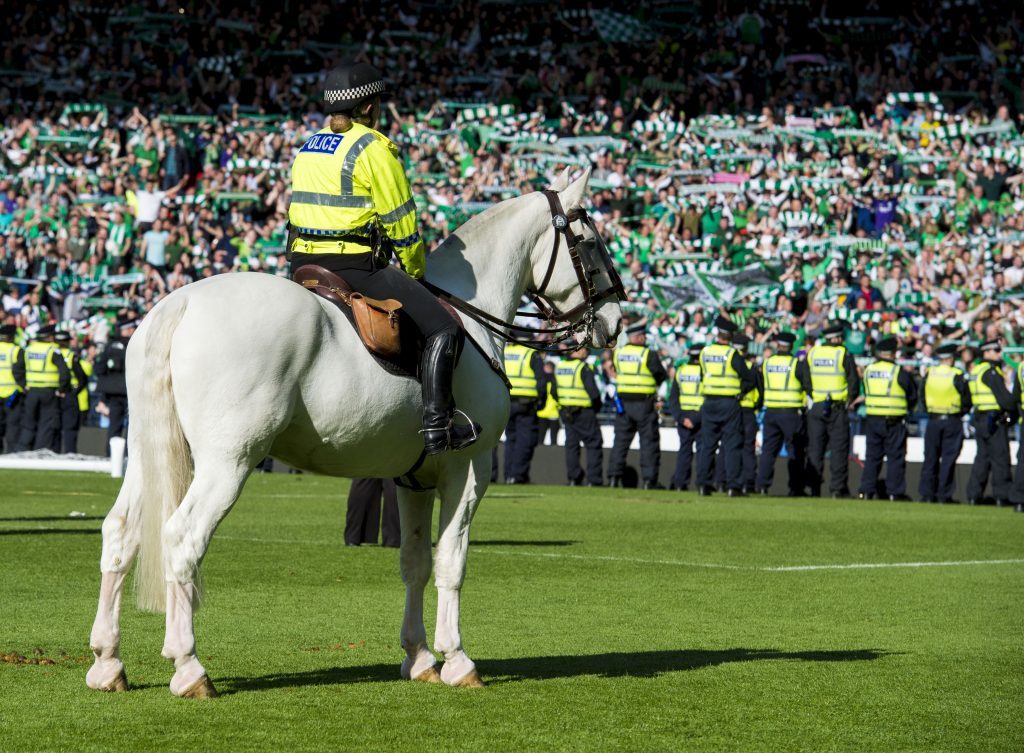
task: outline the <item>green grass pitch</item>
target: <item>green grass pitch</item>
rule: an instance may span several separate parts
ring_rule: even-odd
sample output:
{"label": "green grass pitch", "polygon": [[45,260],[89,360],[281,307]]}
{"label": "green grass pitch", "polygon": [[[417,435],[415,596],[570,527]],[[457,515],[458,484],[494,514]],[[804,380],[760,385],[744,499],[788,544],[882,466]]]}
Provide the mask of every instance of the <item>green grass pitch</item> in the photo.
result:
{"label": "green grass pitch", "polygon": [[[116,496],[117,481],[94,475],[3,471],[0,480],[0,649],[9,660],[0,662],[0,753],[27,751],[589,751],[1022,751],[1024,742],[1024,517],[1001,509],[881,502],[710,498],[664,492],[495,486],[477,514],[463,599],[463,638],[489,688],[469,691],[398,680],[403,593],[396,550],[341,545],[347,482],[310,476],[256,475],[217,533],[203,567],[208,596],[196,619],[199,654],[223,697],[199,702],[171,698],[167,687],[173,669],[160,655],[164,617],[138,612],[126,594],[121,647],[132,692],[110,696],[87,690],[88,639],[98,591],[101,519]],[[427,586],[427,630],[432,637],[434,592]],[[11,653],[54,663],[11,663]]]}

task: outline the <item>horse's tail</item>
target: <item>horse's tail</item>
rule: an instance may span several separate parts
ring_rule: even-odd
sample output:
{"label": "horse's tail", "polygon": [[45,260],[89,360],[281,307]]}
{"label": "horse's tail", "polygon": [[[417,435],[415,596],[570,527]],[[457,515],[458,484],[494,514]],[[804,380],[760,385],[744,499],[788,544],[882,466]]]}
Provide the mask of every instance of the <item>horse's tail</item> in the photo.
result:
{"label": "horse's tail", "polygon": [[165,612],[166,586],[162,540],[163,526],[181,503],[191,482],[192,472],[191,453],[178,418],[172,388],[172,378],[169,360],[172,338],[186,310],[187,296],[179,294],[171,297],[151,313],[143,346],[144,371],[136,401],[131,404],[130,432],[138,441],[132,449],[136,455],[129,460],[140,464],[140,484],[142,489],[140,518],[141,532],[139,556],[135,579],[137,603],[141,609],[156,612]]}

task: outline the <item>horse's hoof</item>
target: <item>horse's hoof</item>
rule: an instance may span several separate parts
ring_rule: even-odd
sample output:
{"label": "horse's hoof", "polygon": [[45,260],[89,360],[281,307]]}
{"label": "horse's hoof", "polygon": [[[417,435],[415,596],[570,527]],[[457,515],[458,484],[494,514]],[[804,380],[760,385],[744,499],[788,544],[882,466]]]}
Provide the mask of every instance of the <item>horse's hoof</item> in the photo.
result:
{"label": "horse's hoof", "polygon": [[122,669],[118,675],[109,683],[98,687],[96,689],[102,692],[125,692],[129,690],[129,687],[125,671]]}
{"label": "horse's hoof", "polygon": [[461,688],[483,688],[487,686],[480,677],[476,669],[475,668],[461,678],[451,686]]}
{"label": "horse's hoof", "polygon": [[441,675],[434,664],[416,676],[412,678],[412,681],[430,684],[442,684]]}
{"label": "horse's hoof", "polygon": [[184,698],[199,699],[203,699],[218,698],[218,694],[208,676],[206,674],[182,693],[180,697]]}

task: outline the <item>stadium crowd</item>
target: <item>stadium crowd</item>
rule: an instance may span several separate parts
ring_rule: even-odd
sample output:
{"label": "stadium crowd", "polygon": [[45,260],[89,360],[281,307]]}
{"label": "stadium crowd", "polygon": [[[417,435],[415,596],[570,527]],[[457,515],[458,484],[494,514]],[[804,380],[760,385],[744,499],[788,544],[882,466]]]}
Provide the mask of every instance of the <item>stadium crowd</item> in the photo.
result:
{"label": "stadium crowd", "polygon": [[[431,244],[493,202],[545,186],[564,167],[592,167],[590,206],[628,289],[630,318],[646,321],[648,339],[670,366],[684,361],[689,347],[712,342],[715,316],[726,314],[748,335],[755,357],[781,332],[795,335],[795,352],[838,320],[845,323],[844,345],[865,366],[877,341],[896,337],[898,359],[921,375],[942,341],[974,346],[1000,339],[1008,357],[1024,342],[1024,229],[1022,18],[1014,3],[947,0],[911,17],[853,16],[818,1],[608,4],[455,3],[345,4],[313,2],[292,14],[273,6],[117,1],[71,3],[50,14],[31,4],[14,9],[0,70],[0,206],[2,323],[15,326],[22,344],[48,323],[73,334],[83,360],[93,361],[126,321],[138,319],[170,291],[204,277],[245,269],[285,275],[289,168],[296,149],[324,123],[318,105],[322,72],[353,56],[374,63],[392,79],[384,130],[400,146],[419,209],[421,231]],[[600,372],[614,375],[607,353]]]}

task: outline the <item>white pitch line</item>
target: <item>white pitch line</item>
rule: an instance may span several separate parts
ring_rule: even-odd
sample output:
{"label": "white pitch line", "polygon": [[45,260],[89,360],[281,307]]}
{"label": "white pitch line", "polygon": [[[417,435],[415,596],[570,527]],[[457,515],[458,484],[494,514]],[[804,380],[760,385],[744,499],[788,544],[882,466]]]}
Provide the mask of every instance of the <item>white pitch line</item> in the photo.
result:
{"label": "white pitch line", "polygon": [[[591,555],[551,552],[518,551],[483,547],[472,548],[472,541],[470,547],[477,553],[552,559],[568,559],[586,561],[618,562],[649,565],[752,572],[801,572],[843,570],[886,569],[1024,564],[1024,559],[1012,559],[871,563],[825,564],[781,566],[754,566],[669,559],[659,559],[602,555]],[[235,536],[227,534],[217,534],[216,538],[245,542],[326,546],[339,546],[340,541],[319,541]]]}
{"label": "white pitch line", "polygon": [[935,561],[929,562],[862,563],[819,565],[806,565],[763,567],[757,569],[767,572],[785,572],[837,570],[904,568],[946,567],[963,566],[1024,564],[1024,559],[1000,559],[996,560]]}

